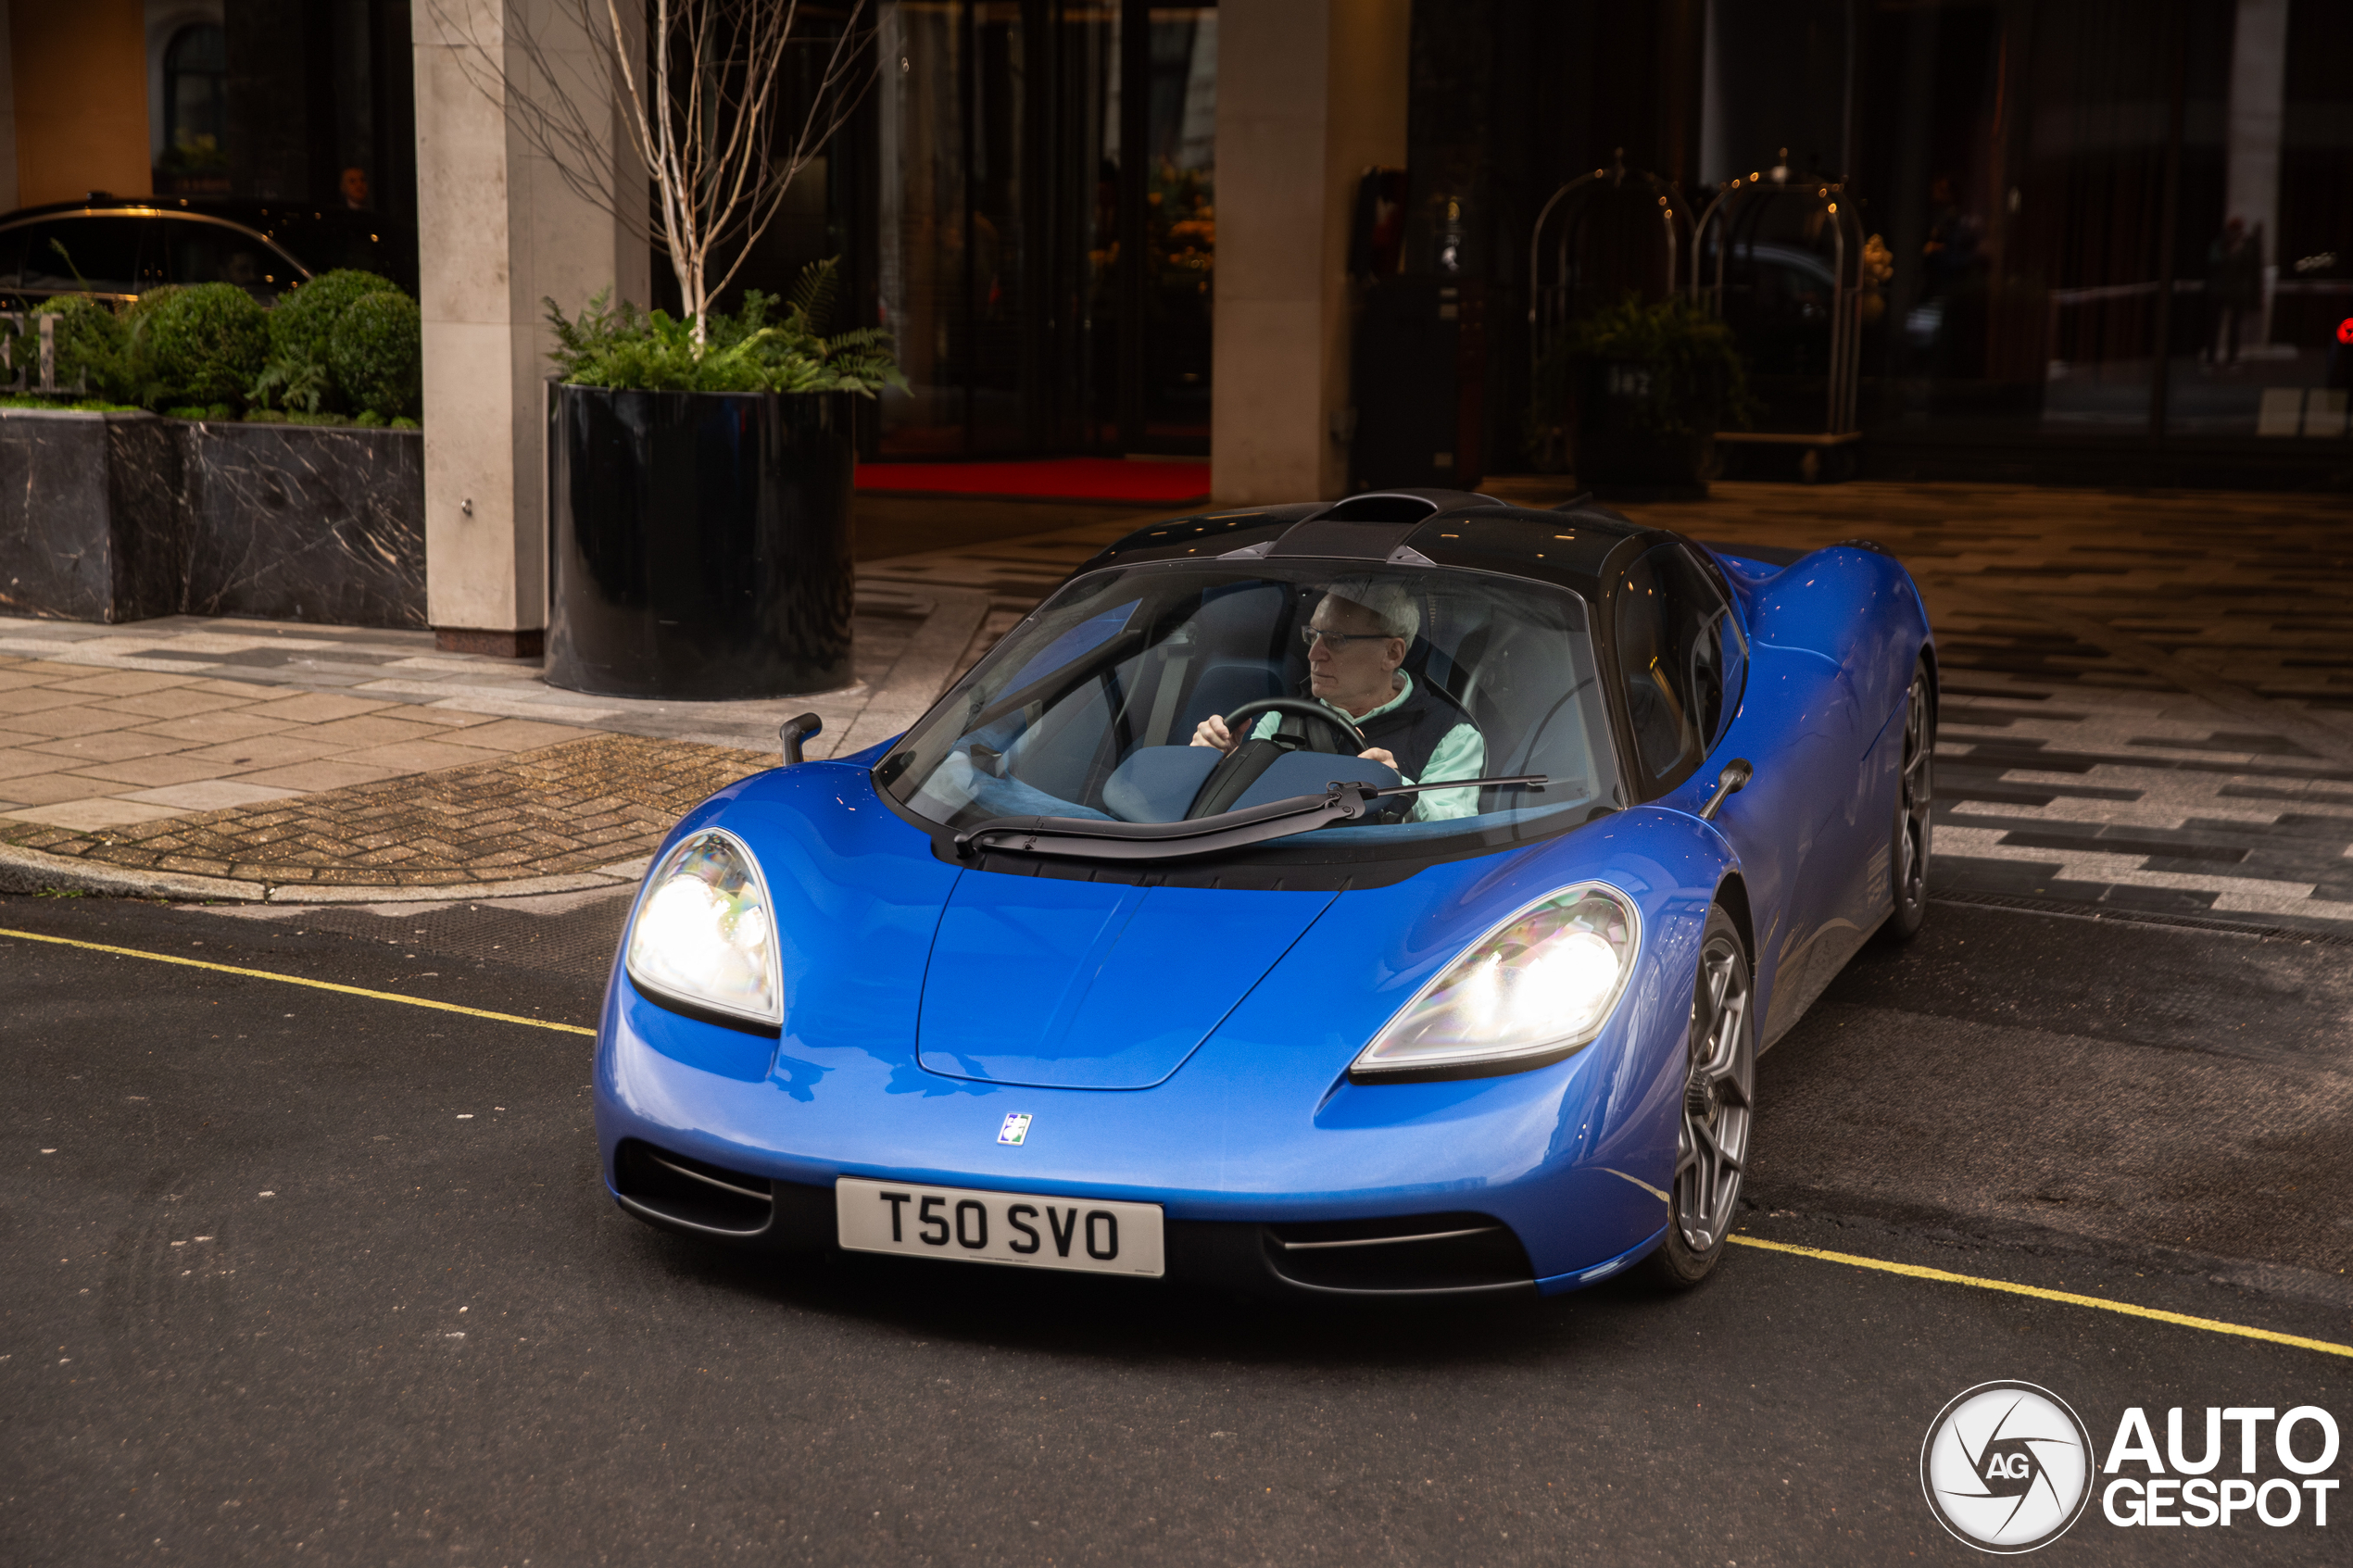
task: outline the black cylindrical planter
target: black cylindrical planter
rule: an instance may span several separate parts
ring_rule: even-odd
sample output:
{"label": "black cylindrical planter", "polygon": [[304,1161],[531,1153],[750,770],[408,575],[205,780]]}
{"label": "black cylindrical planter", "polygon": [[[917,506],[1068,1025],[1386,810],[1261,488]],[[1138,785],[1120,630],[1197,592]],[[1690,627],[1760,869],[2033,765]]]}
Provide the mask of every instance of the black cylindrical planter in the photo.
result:
{"label": "black cylindrical planter", "polygon": [[854,462],[850,395],[716,394],[622,391],[561,384],[549,398],[550,618],[545,678],[553,685],[600,695],[706,700],[777,696],[833,689],[851,683],[853,575],[850,527]]}

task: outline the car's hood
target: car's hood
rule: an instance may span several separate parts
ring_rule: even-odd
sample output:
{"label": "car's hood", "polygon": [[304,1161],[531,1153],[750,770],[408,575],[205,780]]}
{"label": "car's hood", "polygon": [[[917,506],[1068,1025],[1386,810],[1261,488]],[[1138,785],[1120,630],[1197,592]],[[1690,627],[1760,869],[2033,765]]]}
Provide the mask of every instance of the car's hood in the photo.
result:
{"label": "car's hood", "polygon": [[1125,885],[968,872],[957,881],[937,928],[924,981],[918,1029],[921,1064],[930,1072],[988,1082],[1063,1088],[1141,1089],[1172,1074],[1330,904],[1335,894]]}

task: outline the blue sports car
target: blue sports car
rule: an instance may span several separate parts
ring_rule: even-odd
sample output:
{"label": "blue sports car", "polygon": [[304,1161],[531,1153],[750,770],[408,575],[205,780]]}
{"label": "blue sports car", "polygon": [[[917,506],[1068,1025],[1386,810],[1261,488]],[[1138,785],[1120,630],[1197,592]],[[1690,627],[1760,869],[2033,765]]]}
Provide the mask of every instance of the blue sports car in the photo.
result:
{"label": "blue sports car", "polygon": [[1142,529],[1085,564],[904,734],[857,756],[788,764],[721,791],[679,823],[638,893],[601,1014],[594,1091],[606,1180],[622,1209],[659,1227],[740,1246],[859,1251],[1332,1296],[1564,1292],[1642,1264],[1671,1285],[1698,1283],[1724,1253],[1755,1132],[1755,1062],[1875,931],[1907,937],[1926,913],[1936,651],[1919,594],[1899,563],[1865,542],[1804,554],[1711,549],[1582,501],[1541,512],[1461,492],[1407,491],[1191,518]]}

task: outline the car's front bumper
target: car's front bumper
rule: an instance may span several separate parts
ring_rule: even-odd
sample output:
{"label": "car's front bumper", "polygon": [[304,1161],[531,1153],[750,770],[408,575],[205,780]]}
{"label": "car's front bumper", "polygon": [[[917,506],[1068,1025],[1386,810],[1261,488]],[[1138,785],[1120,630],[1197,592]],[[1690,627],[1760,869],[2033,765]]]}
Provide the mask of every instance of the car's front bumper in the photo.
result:
{"label": "car's front bumper", "polygon": [[[1453,1082],[1359,1085],[1333,1073],[1329,1043],[1252,1037],[1248,1027],[1223,1029],[1166,1082],[1138,1091],[1049,1089],[983,1083],[925,1072],[906,1050],[783,1040],[694,1020],[652,1002],[617,973],[599,1031],[595,1092],[605,1177],[617,1203],[647,1222],[737,1245],[793,1249],[834,1244],[833,1181],[844,1174],[952,1186],[1158,1203],[1165,1213],[1168,1278],[1235,1288],[1380,1295],[1569,1290],[1616,1273],[1663,1236],[1667,1172],[1649,1168],[1672,1142],[1673,1099],[1632,1066],[1668,1055],[1630,1042],[1680,1017],[1634,996],[1597,1042],[1567,1060],[1523,1073]],[[1414,1240],[1468,1216],[1491,1220],[1504,1235],[1432,1243]],[[1335,1228],[1386,1239],[1360,1248],[1300,1247]],[[1024,1145],[995,1141],[1007,1112],[1032,1117]]]}

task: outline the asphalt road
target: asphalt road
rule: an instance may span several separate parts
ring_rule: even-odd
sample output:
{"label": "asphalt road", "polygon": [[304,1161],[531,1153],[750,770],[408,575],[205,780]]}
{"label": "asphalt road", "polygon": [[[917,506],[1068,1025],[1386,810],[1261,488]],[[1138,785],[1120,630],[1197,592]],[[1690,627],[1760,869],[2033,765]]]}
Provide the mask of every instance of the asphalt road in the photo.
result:
{"label": "asphalt road", "polygon": [[[786,1269],[707,1251],[628,1221],[601,1194],[589,1121],[585,1035],[0,935],[0,1056],[14,1081],[0,1123],[0,1562],[199,1563],[1753,1563],[1978,1560],[1935,1524],[1918,1484],[1922,1436],[1948,1399],[1991,1378],[2033,1381],[2064,1397],[2104,1452],[2126,1408],[2190,1408],[2321,1405],[2353,1428],[2353,1358],[1745,1247],[1699,1292],[1667,1298],[1630,1282],[1511,1310],[1297,1312],[1136,1285],[854,1258]],[[2345,1288],[2347,949],[1940,904],[1919,946],[1864,958],[1763,1065],[1754,1236],[2353,1344]],[[253,919],[114,901],[4,898],[0,926],[574,1023],[591,1022],[615,905]],[[2119,1528],[2094,1504],[2048,1562],[2342,1562],[2353,1505],[2341,1489],[2328,1525]]]}

